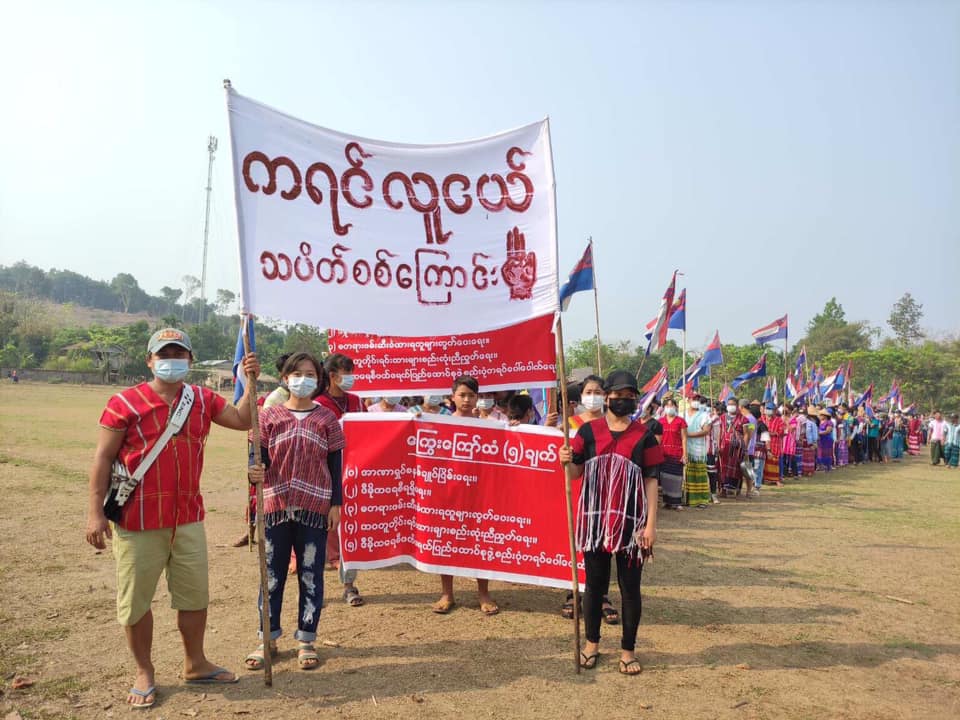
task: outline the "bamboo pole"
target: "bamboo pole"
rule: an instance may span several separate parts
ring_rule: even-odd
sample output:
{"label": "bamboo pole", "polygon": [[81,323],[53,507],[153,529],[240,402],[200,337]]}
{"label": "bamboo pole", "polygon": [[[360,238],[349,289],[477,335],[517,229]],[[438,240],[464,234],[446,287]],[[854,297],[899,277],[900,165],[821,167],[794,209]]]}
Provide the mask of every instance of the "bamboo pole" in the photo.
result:
{"label": "bamboo pole", "polygon": [[596,258],[594,254],[593,247],[592,236],[587,240],[590,247],[593,279],[593,283],[595,306],[595,320],[597,348],[597,375],[602,377],[601,340],[599,315],[598,294],[596,268]]}
{"label": "bamboo pole", "polygon": [[[259,482],[256,486],[256,529],[260,576],[261,610],[261,631],[263,636],[264,656],[264,682],[267,687],[272,687],[272,660],[271,653],[269,587],[265,544],[264,505],[263,484]],[[254,466],[259,468],[261,464],[260,436],[257,399],[256,376],[248,374],[245,392],[248,398],[250,416]],[[251,354],[250,333],[252,320],[250,315],[245,315],[243,338],[245,355]]]}
{"label": "bamboo pole", "polygon": [[[572,484],[564,468],[565,495],[570,554],[572,573],[573,615],[575,631],[575,670],[578,675],[581,671],[580,659],[581,651],[580,620],[580,600],[577,558],[574,531]],[[567,382],[565,368],[564,348],[561,317],[558,312],[556,325],[557,347],[557,367],[562,403],[562,427],[564,448],[569,448],[569,410],[567,396]]]}

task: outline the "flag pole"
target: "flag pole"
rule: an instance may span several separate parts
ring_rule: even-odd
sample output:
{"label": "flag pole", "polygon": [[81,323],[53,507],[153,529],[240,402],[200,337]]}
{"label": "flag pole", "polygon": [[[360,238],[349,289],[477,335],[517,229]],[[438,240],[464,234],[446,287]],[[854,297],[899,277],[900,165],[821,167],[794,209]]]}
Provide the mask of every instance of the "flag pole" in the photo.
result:
{"label": "flag pole", "polygon": [[599,315],[598,294],[596,268],[596,259],[593,248],[592,236],[588,238],[588,245],[590,246],[591,258],[591,271],[593,275],[593,283],[595,306],[595,319],[596,331],[597,353],[597,375],[602,376],[601,341]]}
{"label": "flag pole", "polygon": [[787,372],[788,358],[788,338],[785,334],[784,341],[784,352],[783,356],[784,370],[784,382],[782,392],[785,400],[786,397],[786,393],[788,370]]}
{"label": "flag pole", "polygon": [[[577,559],[574,530],[572,483],[564,468],[565,495],[570,557],[572,572],[573,616],[575,632],[575,672],[580,675],[581,669],[580,659],[581,649],[580,624],[580,600]],[[557,368],[562,404],[562,427],[564,448],[569,448],[569,409],[567,395],[567,388],[561,314],[557,313],[556,331],[557,347]]]}
{"label": "flag pole", "polygon": [[[269,589],[265,542],[264,505],[263,483],[256,483],[256,528],[260,579],[261,607],[261,629],[264,647],[264,682],[267,687],[272,686],[272,660],[271,653]],[[260,437],[257,398],[257,377],[248,373],[245,392],[248,398],[250,416],[254,466],[261,467]],[[251,315],[245,314],[244,319],[243,343],[246,356],[251,353],[250,333],[253,321]]]}

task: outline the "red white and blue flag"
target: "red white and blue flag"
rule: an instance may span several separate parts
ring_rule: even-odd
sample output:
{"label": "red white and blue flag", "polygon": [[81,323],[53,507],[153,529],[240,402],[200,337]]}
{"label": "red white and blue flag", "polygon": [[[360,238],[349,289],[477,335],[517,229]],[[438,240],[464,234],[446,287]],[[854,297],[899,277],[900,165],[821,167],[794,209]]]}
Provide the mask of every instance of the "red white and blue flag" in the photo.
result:
{"label": "red white and blue flag", "polygon": [[872,396],[874,389],[874,385],[872,382],[869,387],[857,398],[853,401],[851,409],[855,409],[864,403],[868,406],[871,404]]}
{"label": "red white and blue flag", "polygon": [[753,331],[752,336],[758,344],[763,345],[778,339],[787,339],[788,335],[788,325],[787,314],[781,318],[776,320],[770,324]]}
{"label": "red white and blue flag", "polygon": [[744,383],[752,379],[766,376],[766,353],[764,352],[756,363],[746,372],[736,377],[731,383],[734,390]]}
{"label": "red white and blue flag", "polygon": [[[685,313],[686,291],[684,288],[678,298],[673,302],[670,318],[668,324],[668,330],[685,330]],[[655,317],[647,323],[644,336],[649,342],[659,319]]]}
{"label": "red white and blue flag", "polygon": [[667,367],[663,366],[652,379],[641,388],[642,397],[639,403],[639,408],[642,413],[654,398],[660,400],[669,388],[669,383]]}
{"label": "red white and blue flag", "polygon": [[806,365],[807,357],[805,344],[802,348],[800,353],[797,358],[796,365],[796,374],[799,378],[802,368]]}
{"label": "red white and blue flag", "polygon": [[702,364],[708,368],[714,365],[721,364],[724,362],[719,332],[717,331],[714,338],[707,347],[701,360]]}
{"label": "red white and blue flag", "polygon": [[720,402],[724,402],[728,399],[733,396],[733,391],[729,384],[725,383],[720,393],[718,398]]}
{"label": "red white and blue flag", "polygon": [[559,294],[561,311],[566,311],[568,307],[573,294],[580,292],[594,289],[595,283],[592,253],[592,240],[587,246],[580,260],[571,272],[568,280],[560,289]]}
{"label": "red white and blue flag", "polygon": [[674,271],[670,282],[662,297],[659,309],[646,351],[647,356],[648,355],[659,350],[664,346],[666,342],[670,319],[673,311],[676,277],[677,271]]}

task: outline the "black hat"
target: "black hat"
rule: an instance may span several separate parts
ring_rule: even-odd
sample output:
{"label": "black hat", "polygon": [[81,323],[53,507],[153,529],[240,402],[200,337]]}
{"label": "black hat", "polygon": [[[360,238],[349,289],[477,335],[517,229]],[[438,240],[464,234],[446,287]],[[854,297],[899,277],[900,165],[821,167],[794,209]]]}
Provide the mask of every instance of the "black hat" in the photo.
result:
{"label": "black hat", "polygon": [[609,392],[617,390],[630,389],[638,393],[638,385],[636,379],[632,373],[622,370],[617,370],[608,374],[604,386],[605,391]]}

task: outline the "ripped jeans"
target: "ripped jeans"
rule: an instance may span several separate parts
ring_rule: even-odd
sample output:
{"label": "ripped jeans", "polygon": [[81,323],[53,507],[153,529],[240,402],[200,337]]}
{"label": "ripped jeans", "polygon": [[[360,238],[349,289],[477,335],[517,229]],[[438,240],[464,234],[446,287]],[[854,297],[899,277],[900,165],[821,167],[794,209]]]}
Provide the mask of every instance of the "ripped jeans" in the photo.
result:
{"label": "ripped jeans", "polygon": [[[280,624],[284,587],[287,579],[291,548],[296,555],[299,586],[298,628],[294,636],[297,641],[312,642],[316,640],[316,631],[323,603],[324,591],[323,577],[327,535],[326,528],[313,528],[296,521],[287,521],[265,529],[270,615],[271,641],[282,635]],[[262,593],[258,598],[258,617],[262,607]]]}

